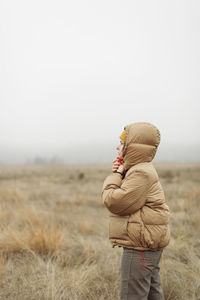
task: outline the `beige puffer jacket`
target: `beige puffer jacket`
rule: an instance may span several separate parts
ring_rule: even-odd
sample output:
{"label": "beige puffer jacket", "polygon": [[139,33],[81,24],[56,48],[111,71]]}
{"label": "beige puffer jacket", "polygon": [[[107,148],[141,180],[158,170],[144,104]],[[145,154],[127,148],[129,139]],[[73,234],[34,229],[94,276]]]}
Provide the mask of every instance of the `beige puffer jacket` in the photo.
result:
{"label": "beige puffer jacket", "polygon": [[123,162],[125,169],[125,174],[124,178],[118,173],[113,173],[106,178],[103,184],[102,193],[102,199],[104,204],[110,212],[109,233],[109,237],[112,247],[119,246],[141,250],[158,250],[164,248],[169,244],[170,238],[169,220],[170,214],[168,205],[165,202],[165,196],[156,171],[151,161],[155,156],[160,140],[160,133],[158,129],[150,123],[144,122],[137,122],[123,127],[126,131],[126,142],[123,151]]}

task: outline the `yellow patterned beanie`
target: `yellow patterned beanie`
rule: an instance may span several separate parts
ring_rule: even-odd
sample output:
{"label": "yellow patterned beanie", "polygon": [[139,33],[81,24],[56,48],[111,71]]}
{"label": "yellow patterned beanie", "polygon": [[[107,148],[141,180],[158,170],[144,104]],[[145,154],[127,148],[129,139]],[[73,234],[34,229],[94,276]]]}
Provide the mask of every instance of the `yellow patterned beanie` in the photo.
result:
{"label": "yellow patterned beanie", "polygon": [[124,130],[120,136],[120,138],[125,144],[126,140],[126,131]]}

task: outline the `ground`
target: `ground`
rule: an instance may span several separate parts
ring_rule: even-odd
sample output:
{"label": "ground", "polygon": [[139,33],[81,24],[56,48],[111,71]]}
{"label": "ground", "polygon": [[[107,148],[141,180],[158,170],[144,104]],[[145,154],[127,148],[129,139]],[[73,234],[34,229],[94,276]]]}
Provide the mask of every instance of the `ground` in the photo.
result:
{"label": "ground", "polygon": [[[21,300],[62,300],[114,300],[119,299],[119,277],[122,248],[112,248],[108,238],[108,212],[101,200],[101,192],[103,181],[111,172],[111,165],[82,165],[78,166],[54,165],[27,165],[13,166],[0,166],[0,299]],[[171,241],[164,251],[160,266],[161,270],[162,285],[166,299],[181,300],[193,300],[200,299],[200,237],[199,233],[200,225],[200,163],[154,163],[159,175],[171,213],[170,223],[171,235]]]}

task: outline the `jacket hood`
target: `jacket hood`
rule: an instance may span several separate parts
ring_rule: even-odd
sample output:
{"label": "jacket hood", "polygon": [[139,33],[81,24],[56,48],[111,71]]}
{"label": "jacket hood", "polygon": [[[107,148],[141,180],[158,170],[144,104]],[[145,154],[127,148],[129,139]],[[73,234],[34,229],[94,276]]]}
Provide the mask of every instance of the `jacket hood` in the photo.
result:
{"label": "jacket hood", "polygon": [[125,170],[128,170],[132,166],[139,163],[152,161],[156,153],[158,146],[160,142],[160,132],[157,127],[150,123],[146,122],[138,122],[136,123],[132,123],[124,127],[124,130],[126,130],[126,141],[125,146],[122,153],[123,157],[123,162]]}

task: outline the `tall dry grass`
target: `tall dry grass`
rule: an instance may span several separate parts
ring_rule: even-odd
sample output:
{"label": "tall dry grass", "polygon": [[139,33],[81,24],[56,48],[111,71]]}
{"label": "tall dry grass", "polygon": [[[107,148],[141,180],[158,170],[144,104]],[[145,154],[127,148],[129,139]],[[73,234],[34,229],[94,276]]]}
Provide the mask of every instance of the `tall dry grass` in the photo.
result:
{"label": "tall dry grass", "polygon": [[[108,238],[108,213],[101,200],[101,190],[104,179],[111,171],[111,166],[106,165],[86,166],[27,166],[0,166],[0,299],[27,300],[39,299],[90,300],[114,300],[119,299],[120,268],[122,248],[112,248]],[[195,300],[200,299],[200,238],[199,234],[200,224],[200,164],[155,164],[165,191],[166,198],[171,211],[171,240],[169,246],[165,248],[161,262],[161,276],[165,299],[180,300],[190,299]]]}

